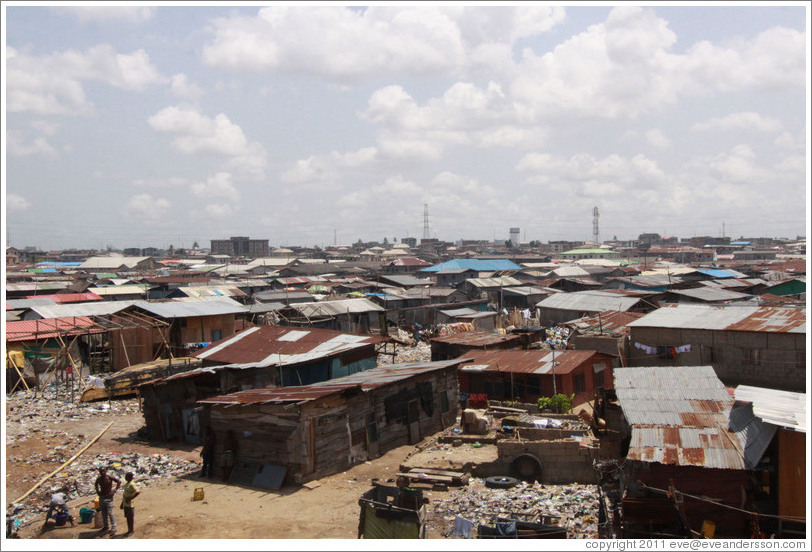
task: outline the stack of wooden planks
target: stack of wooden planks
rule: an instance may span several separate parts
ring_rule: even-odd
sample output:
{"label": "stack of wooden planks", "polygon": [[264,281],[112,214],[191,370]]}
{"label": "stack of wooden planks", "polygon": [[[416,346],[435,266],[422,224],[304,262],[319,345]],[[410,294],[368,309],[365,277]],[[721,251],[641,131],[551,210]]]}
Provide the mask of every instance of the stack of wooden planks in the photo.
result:
{"label": "stack of wooden planks", "polygon": [[422,467],[411,467],[400,465],[400,472],[396,474],[397,478],[396,483],[398,487],[412,487],[418,485],[428,485],[434,490],[446,490],[450,486],[464,486],[468,484],[469,474],[464,472]]}

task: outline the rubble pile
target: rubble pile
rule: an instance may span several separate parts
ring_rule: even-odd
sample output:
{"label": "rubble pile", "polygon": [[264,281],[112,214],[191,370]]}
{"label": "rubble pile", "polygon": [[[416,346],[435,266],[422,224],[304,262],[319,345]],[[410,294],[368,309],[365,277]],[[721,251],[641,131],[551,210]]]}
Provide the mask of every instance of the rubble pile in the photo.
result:
{"label": "rubble pile", "polygon": [[412,346],[408,346],[398,345],[396,349],[396,355],[393,363],[392,355],[381,354],[378,359],[378,364],[396,364],[416,362],[429,362],[431,359],[431,347],[429,343],[423,342],[419,342]]}
{"label": "rubble pile", "polygon": [[135,481],[145,485],[158,480],[181,476],[199,469],[199,464],[165,454],[156,454],[146,455],[138,453],[102,453],[80,458],[54,477],[49,483],[39,488],[20,503],[12,504],[7,513],[25,526],[47,512],[50,496],[64,486],[69,501],[84,497],[89,499],[96,498],[94,484],[98,474],[98,467],[103,466],[107,468],[108,473],[124,481],[124,475],[128,472],[133,472]]}
{"label": "rubble pile", "polygon": [[79,402],[79,395],[74,395],[74,402],[70,401],[70,395],[61,390],[57,390],[54,386],[49,386],[35,397],[33,392],[17,392],[6,397],[7,427],[8,442],[13,441],[19,432],[13,430],[15,424],[20,424],[20,429],[24,429],[27,433],[33,431],[41,431],[57,422],[88,419],[101,413],[124,414],[135,413],[139,411],[138,400],[134,398],[109,402],[97,402],[85,403]]}
{"label": "rubble pile", "polygon": [[560,485],[544,485],[537,483],[519,482],[515,487],[504,489],[488,488],[483,485],[481,480],[476,480],[468,486],[449,492],[446,497],[433,499],[430,506],[433,510],[433,517],[443,520],[442,538],[451,538],[456,516],[462,517],[472,522],[475,526],[481,524],[491,525],[497,517],[517,519],[534,522],[546,517],[560,518],[553,524],[565,527],[569,530],[569,538],[586,539],[598,538],[598,493],[594,486],[576,484]]}

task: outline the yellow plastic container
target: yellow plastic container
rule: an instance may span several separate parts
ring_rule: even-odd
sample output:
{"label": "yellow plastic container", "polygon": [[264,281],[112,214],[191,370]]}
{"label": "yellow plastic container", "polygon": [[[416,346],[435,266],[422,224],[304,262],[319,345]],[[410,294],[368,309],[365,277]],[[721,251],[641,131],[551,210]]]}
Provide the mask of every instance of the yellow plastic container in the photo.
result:
{"label": "yellow plastic container", "polygon": [[703,520],[701,532],[705,538],[712,539],[714,536],[716,527],[715,522],[707,520]]}
{"label": "yellow plastic container", "polygon": [[204,499],[204,490],[201,486],[200,488],[195,488],[192,499],[194,501],[199,501]]}

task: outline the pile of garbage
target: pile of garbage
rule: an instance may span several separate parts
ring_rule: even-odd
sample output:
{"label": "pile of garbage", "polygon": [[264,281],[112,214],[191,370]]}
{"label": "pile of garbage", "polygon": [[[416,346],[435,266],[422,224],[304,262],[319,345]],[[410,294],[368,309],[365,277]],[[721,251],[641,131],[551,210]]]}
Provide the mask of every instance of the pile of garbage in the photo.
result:
{"label": "pile of garbage", "polygon": [[471,522],[476,526],[480,524],[492,525],[496,518],[510,518],[534,522],[538,521],[566,527],[570,538],[583,539],[598,538],[598,492],[595,486],[575,484],[559,485],[546,485],[521,481],[511,488],[488,488],[479,480],[472,480],[470,485],[451,491],[443,497],[434,498],[430,504],[434,518],[443,520],[442,538],[451,538],[455,519],[459,516]]}
{"label": "pile of garbage", "polygon": [[378,364],[396,364],[416,362],[429,362],[431,359],[431,347],[429,343],[423,342],[419,342],[412,346],[406,346],[398,345],[396,349],[396,355],[393,363],[392,355],[382,354],[378,356]]}
{"label": "pile of garbage", "polygon": [[38,518],[42,518],[47,510],[51,494],[63,489],[69,501],[84,497],[91,499],[96,497],[94,484],[98,474],[98,467],[102,466],[107,468],[107,472],[124,482],[124,475],[128,472],[134,473],[134,480],[141,485],[147,485],[152,482],[184,475],[199,469],[199,464],[165,454],[115,453],[108,452],[80,458],[55,475],[53,479],[20,502],[12,504],[6,513],[24,527]]}
{"label": "pile of garbage", "polygon": [[134,398],[107,402],[95,402],[85,403],[79,402],[80,394],[75,394],[72,402],[70,395],[55,386],[50,386],[35,394],[33,391],[17,392],[6,397],[7,413],[6,421],[8,436],[13,442],[14,424],[19,424],[29,432],[29,422],[41,428],[49,426],[54,422],[59,422],[88,419],[102,413],[125,414],[139,412],[138,400]]}

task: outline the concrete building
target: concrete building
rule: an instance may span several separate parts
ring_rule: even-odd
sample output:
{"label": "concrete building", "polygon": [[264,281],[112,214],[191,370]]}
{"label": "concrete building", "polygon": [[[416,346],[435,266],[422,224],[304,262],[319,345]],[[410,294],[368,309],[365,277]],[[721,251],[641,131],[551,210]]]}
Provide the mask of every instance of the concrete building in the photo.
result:
{"label": "concrete building", "polygon": [[712,365],[721,381],[727,386],[750,385],[803,393],[806,387],[806,351],[805,308],[796,307],[668,305],[652,312],[640,319],[629,323],[631,347],[630,366],[683,366]]}
{"label": "concrete building", "polygon": [[265,239],[251,239],[245,236],[238,236],[227,239],[219,239],[211,240],[211,254],[221,254],[236,257],[242,256],[255,258],[266,257],[270,256],[269,240]]}

